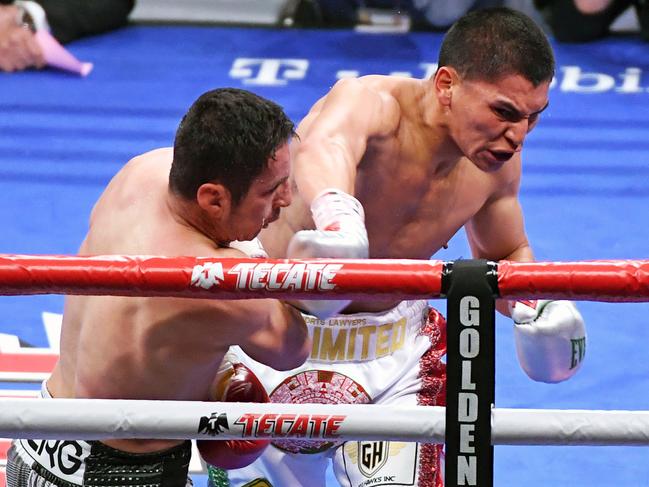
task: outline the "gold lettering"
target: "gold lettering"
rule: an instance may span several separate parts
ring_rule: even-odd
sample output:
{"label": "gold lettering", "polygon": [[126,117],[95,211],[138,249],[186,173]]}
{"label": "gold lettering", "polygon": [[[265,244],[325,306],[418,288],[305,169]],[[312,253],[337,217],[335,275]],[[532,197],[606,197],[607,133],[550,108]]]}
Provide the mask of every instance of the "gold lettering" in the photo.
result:
{"label": "gold lettering", "polygon": [[317,358],[320,344],[320,340],[321,330],[319,327],[314,327],[313,330],[312,345],[311,358]]}
{"label": "gold lettering", "polygon": [[355,355],[355,341],[357,332],[357,328],[351,328],[350,331],[347,349],[347,360],[353,360]]}
{"label": "gold lettering", "polygon": [[321,320],[315,317],[303,314],[304,320],[307,325],[318,325],[322,326],[325,324],[324,320]]}
{"label": "gold lettering", "polygon": [[392,340],[391,351],[393,353],[399,349],[403,348],[405,342],[406,332],[406,325],[407,321],[404,317],[394,324],[392,336]]}
{"label": "gold lettering", "polygon": [[387,323],[378,327],[377,339],[376,348],[376,354],[377,358],[387,355],[390,351],[389,343],[390,337],[390,331],[394,328],[394,323]]}
{"label": "gold lettering", "polygon": [[[366,323],[366,319],[332,319],[325,322],[317,319],[305,320],[310,324],[309,328],[312,332],[312,347],[310,357],[314,359],[333,361],[358,360],[368,360],[370,353],[371,340],[376,336],[376,344],[372,347],[376,357],[382,357],[404,348],[406,339],[407,318],[402,318],[396,322],[386,323],[382,325],[357,326]],[[360,357],[357,356],[357,336],[360,336]],[[323,325],[328,324],[324,326],[315,326],[316,323]]]}
{"label": "gold lettering", "polygon": [[366,326],[358,328],[358,332],[363,338],[361,356],[361,360],[364,360],[368,358],[369,350],[369,344],[371,336],[376,332],[376,326]]}
{"label": "gold lettering", "polygon": [[333,330],[326,328],[324,330],[320,352],[320,360],[344,360],[345,356],[345,345],[347,341],[347,330],[343,329],[339,330],[334,343],[333,341]]}

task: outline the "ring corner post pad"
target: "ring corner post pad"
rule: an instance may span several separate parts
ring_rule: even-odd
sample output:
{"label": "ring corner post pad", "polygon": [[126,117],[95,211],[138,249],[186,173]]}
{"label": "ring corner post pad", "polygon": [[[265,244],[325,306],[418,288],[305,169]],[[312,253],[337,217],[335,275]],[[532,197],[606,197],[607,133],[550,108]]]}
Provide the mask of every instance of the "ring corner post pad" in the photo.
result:
{"label": "ring corner post pad", "polygon": [[496,264],[490,261],[469,259],[446,263],[444,268],[443,291],[447,299],[447,368],[445,486],[470,486],[493,487],[493,447],[491,443],[491,429],[492,411],[495,401],[495,298],[498,294],[497,287]]}

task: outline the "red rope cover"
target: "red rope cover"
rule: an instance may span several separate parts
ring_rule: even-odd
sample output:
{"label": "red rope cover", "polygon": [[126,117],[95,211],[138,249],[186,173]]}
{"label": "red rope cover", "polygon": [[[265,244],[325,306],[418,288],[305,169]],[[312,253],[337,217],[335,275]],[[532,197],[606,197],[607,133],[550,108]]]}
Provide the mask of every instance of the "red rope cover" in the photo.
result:
{"label": "red rope cover", "polygon": [[342,295],[348,298],[383,299],[387,296],[399,299],[430,298],[440,296],[443,261],[399,260],[336,260],[332,259],[302,260],[219,259],[211,258],[143,256],[56,256],[0,255],[0,295],[59,294],[143,296],[165,296],[203,298],[245,299],[268,297],[292,299],[317,295],[321,299],[340,299]]}
{"label": "red rope cover", "polygon": [[527,298],[565,299],[628,302],[637,301],[649,301],[649,260],[611,260],[608,261],[558,262],[541,262],[525,263],[502,261],[498,262],[498,285],[501,297],[518,299]]}
{"label": "red rope cover", "polygon": [[[435,298],[441,296],[443,261],[393,259],[375,260],[293,260],[223,259],[188,257],[133,256],[58,256],[0,255],[0,295],[65,294],[186,297],[201,298],[245,299],[268,297],[293,299],[317,295],[318,299],[382,299],[388,296],[395,299]],[[610,301],[649,301],[649,260],[612,260],[604,261],[523,263],[504,261],[498,262],[498,284],[500,297],[513,299],[540,298]]]}

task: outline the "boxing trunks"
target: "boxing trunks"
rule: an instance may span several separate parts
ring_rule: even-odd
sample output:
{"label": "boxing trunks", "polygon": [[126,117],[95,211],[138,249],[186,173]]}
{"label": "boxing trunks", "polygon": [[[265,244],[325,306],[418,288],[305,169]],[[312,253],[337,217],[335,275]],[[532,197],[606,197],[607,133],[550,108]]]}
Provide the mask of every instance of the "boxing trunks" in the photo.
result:
{"label": "boxing trunks", "polygon": [[[160,452],[146,453],[130,453],[114,449],[98,441],[44,440],[27,440],[22,439],[13,441],[7,455],[7,487],[71,487],[76,486],[119,487],[176,487],[191,486],[192,482],[188,475],[188,469],[191,453],[191,442],[187,441],[179,445]],[[51,398],[44,382],[41,389],[41,397]]]}
{"label": "boxing trunks", "polygon": [[[440,361],[446,350],[445,321],[437,311],[429,308],[426,301],[404,301],[392,309],[378,313],[361,313],[341,315],[323,320],[304,314],[312,342],[312,352],[304,365],[289,371],[276,371],[251,359],[236,346],[234,351],[247,366],[251,368],[267,389],[273,403],[302,403],[414,405],[443,405],[445,398],[445,365]],[[342,487],[356,487],[392,485],[439,487],[444,484],[440,470],[441,445],[409,443],[389,441],[371,441],[336,443],[330,441],[312,442],[296,440],[279,440],[273,442],[259,459],[247,467],[226,472],[211,468],[209,485],[213,487],[236,486],[292,486],[325,487],[326,469],[333,463],[333,472]]]}

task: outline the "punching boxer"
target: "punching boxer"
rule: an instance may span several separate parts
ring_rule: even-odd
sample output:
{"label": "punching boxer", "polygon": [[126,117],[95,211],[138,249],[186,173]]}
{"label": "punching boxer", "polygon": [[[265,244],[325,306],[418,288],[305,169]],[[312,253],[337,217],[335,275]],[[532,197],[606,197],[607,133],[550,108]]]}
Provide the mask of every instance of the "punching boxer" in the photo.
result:
{"label": "punching boxer", "polygon": [[[280,220],[261,233],[261,239],[271,257],[353,257],[429,259],[464,226],[475,259],[531,261],[534,257],[525,232],[518,195],[521,173],[521,150],[525,139],[548,104],[548,91],[554,72],[554,57],[546,36],[530,18],[517,11],[497,7],[470,13],[456,22],[443,38],[436,75],[426,80],[379,76],[341,80],[315,104],[298,128],[299,139],[293,139],[295,199]],[[444,320],[423,301],[393,302],[305,302],[301,303],[313,343],[310,357],[302,367],[281,373],[246,360],[265,385],[272,401],[381,403],[394,405],[443,404],[445,373],[440,359],[445,347]],[[441,486],[440,447],[396,442],[348,442],[342,445],[276,442],[250,467],[227,472],[230,485],[238,486],[263,478],[272,486],[324,486],[327,462],[332,461],[336,478],[343,487],[394,485]],[[566,301],[540,301],[533,303],[498,303],[499,310],[513,317],[517,351],[525,372],[535,380],[553,382],[568,379],[579,369],[581,356],[573,354],[572,340],[585,340],[584,323],[574,304]]]}
{"label": "punching boxer", "polygon": [[[154,150],[130,160],[111,181],[92,210],[88,232],[80,248],[79,254],[182,255],[222,258],[244,258],[235,241],[252,240],[264,226],[276,219],[292,199],[289,183],[290,161],[288,144],[295,127],[278,105],[244,90],[220,89],[205,93],[195,101],[179,125],[173,147]],[[307,358],[310,347],[304,320],[296,308],[276,300],[223,300],[97,296],[68,296],[65,301],[60,357],[49,379],[42,386],[43,395],[58,398],[78,398],[268,402],[264,389],[247,367],[224,356],[230,346],[237,343],[246,354],[259,362],[281,370],[297,367]],[[190,441],[108,439],[101,441],[14,441],[8,455],[7,478],[9,487],[98,485],[107,486],[189,486]],[[246,441],[207,441],[199,443],[199,449],[208,462],[228,468],[245,466],[264,450],[266,442]]]}

